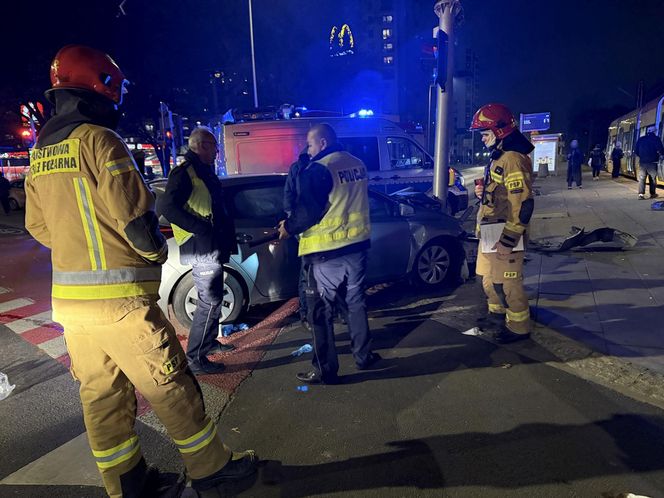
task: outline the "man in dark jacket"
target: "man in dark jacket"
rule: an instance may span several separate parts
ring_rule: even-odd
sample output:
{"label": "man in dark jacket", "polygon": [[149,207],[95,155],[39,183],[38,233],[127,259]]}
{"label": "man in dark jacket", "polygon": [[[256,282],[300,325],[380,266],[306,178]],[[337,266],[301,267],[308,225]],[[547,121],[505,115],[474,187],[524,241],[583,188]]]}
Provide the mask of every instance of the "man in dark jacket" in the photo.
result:
{"label": "man in dark jacket", "polygon": [[193,268],[193,278],[198,294],[198,300],[190,332],[187,350],[187,359],[194,374],[210,374],[223,372],[225,366],[220,362],[213,362],[207,359],[207,355],[232,350],[233,346],[220,344],[217,340],[224,290],[223,264],[228,261],[236,246],[233,224],[224,207],[221,183],[214,170],[218,144],[210,128],[201,127],[194,130],[189,139],[189,150],[185,156],[185,161],[171,171],[165,192],[159,201],[158,212],[166,217],[173,227],[173,232],[180,249],[180,260],[182,264],[191,264]]}
{"label": "man in dark jacket", "polygon": [[568,163],[567,178],[568,189],[572,189],[572,183],[575,182],[578,188],[582,188],[582,165],[584,158],[578,147],[578,141],[573,139],[570,145],[571,149],[570,152],[567,156]]}
{"label": "man in dark jacket", "polygon": [[648,127],[646,135],[642,136],[637,142],[634,149],[634,153],[639,157],[639,166],[638,179],[639,183],[638,190],[638,198],[641,200],[645,199],[645,189],[646,177],[649,178],[649,185],[650,197],[654,198],[658,197],[656,190],[656,180],[658,163],[661,156],[664,155],[664,147],[661,140],[656,135],[654,126]]}
{"label": "man in dark jacket", "polygon": [[[283,203],[284,211],[289,218],[292,214],[297,200],[297,184],[299,175],[302,169],[306,167],[311,160],[305,149],[299,156],[297,160],[290,166],[284,189],[284,198]],[[299,314],[302,325],[308,330],[312,329],[307,319],[307,315],[308,309],[306,295],[306,279],[308,266],[302,261],[298,286],[299,302]]]}
{"label": "man in dark jacket", "polygon": [[612,169],[612,177],[617,179],[620,175],[621,165],[621,161],[624,155],[620,142],[616,142],[615,146],[611,153]]}
{"label": "man in dark jacket", "polygon": [[370,245],[370,225],[367,169],[362,161],[342,150],[332,127],[326,124],[312,126],[307,137],[308,151],[313,160],[298,175],[296,202],[291,216],[280,223],[279,230],[281,239],[300,233],[299,253],[310,266],[307,293],[310,303],[308,317],[313,329],[314,351],[311,371],[296,374],[299,380],[309,383],[336,383],[339,368],[335,344],[333,325],[334,304],[337,299],[342,299],[346,305],[352,352],[358,369],[368,369],[380,360],[380,356],[371,350],[371,337],[368,325],[364,292],[364,284],[367,262],[367,252]]}
{"label": "man in dark jacket", "polygon": [[9,215],[11,210],[9,200],[9,195],[11,187],[10,182],[5,178],[4,173],[0,172],[0,202],[2,205],[5,214]]}
{"label": "man in dark jacket", "polygon": [[596,144],[591,152],[590,157],[593,179],[595,181],[599,180],[600,171],[604,168],[606,161],[606,157],[604,153],[601,149],[600,144]]}

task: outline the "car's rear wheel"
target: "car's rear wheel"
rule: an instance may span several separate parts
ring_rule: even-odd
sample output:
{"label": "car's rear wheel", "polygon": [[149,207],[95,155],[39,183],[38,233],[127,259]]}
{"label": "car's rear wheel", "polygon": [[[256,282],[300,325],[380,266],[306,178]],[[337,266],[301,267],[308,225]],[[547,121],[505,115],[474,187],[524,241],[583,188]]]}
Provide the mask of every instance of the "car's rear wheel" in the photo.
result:
{"label": "car's rear wheel", "polygon": [[[190,328],[193,320],[193,315],[197,305],[198,299],[198,295],[194,284],[192,272],[188,272],[178,283],[173,293],[172,304],[174,313],[177,320],[182,326],[188,329]],[[224,277],[224,296],[222,304],[221,319],[222,323],[231,323],[237,320],[244,310],[246,298],[244,289],[233,273],[225,272]]]}
{"label": "car's rear wheel", "polygon": [[431,241],[424,246],[418,254],[414,263],[412,271],[412,277],[415,283],[423,287],[437,287],[449,284],[457,278],[459,271],[460,264],[459,251],[452,241],[442,238]]}
{"label": "car's rear wheel", "polygon": [[12,211],[19,210],[20,208],[20,207],[17,200],[13,198],[10,198],[9,200],[9,204],[10,208]]}

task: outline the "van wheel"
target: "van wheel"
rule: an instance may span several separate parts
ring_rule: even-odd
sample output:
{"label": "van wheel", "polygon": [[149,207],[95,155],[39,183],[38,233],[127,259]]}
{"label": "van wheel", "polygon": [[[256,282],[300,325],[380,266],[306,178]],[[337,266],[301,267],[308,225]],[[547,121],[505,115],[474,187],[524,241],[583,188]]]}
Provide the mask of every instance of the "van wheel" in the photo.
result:
{"label": "van wheel", "polygon": [[[192,326],[193,316],[199,298],[194,284],[192,272],[188,272],[178,283],[173,293],[172,303],[175,316],[177,320],[184,328],[188,329]],[[232,323],[237,320],[244,310],[246,297],[242,286],[235,276],[229,272],[224,272],[224,295],[221,312],[221,323]]]}
{"label": "van wheel", "polygon": [[15,211],[20,209],[20,207],[17,200],[13,198],[10,198],[9,201],[10,210]]}
{"label": "van wheel", "polygon": [[442,238],[431,241],[422,248],[415,260],[412,271],[412,280],[418,285],[425,288],[440,287],[454,282],[459,273],[460,267],[460,261],[459,252],[456,246],[448,240]]}

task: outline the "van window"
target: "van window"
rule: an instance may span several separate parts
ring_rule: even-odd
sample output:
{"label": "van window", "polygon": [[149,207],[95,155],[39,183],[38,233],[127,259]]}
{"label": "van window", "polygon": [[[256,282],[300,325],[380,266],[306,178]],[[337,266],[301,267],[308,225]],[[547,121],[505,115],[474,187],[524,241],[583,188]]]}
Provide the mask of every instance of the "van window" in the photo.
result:
{"label": "van window", "polygon": [[403,138],[399,138],[389,137],[387,140],[391,169],[412,169],[425,167],[424,155],[423,151],[410,140]]}
{"label": "van window", "polygon": [[285,140],[269,140],[238,143],[236,151],[238,165],[240,165],[239,172],[243,174],[262,173],[281,173],[288,172],[290,165],[297,160],[299,155],[305,144],[305,138],[299,141]]}
{"label": "van window", "polygon": [[340,139],[340,143],[342,144],[346,151],[363,161],[369,171],[380,171],[380,166],[378,148],[378,139],[374,137],[349,137]]}

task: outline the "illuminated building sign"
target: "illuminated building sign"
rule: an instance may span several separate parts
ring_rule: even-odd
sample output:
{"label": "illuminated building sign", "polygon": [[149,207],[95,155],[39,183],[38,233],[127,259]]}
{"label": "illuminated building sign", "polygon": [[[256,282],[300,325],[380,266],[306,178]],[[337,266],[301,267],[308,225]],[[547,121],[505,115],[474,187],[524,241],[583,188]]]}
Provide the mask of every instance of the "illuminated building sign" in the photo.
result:
{"label": "illuminated building sign", "polygon": [[354,54],[355,42],[350,26],[345,24],[340,28],[333,26],[330,32],[329,43],[330,57],[336,57],[350,55]]}

